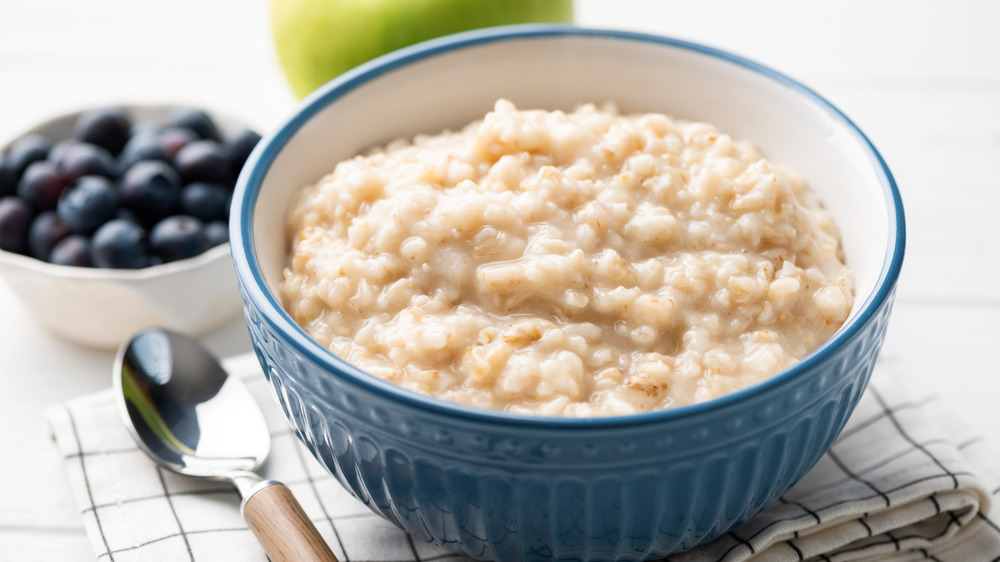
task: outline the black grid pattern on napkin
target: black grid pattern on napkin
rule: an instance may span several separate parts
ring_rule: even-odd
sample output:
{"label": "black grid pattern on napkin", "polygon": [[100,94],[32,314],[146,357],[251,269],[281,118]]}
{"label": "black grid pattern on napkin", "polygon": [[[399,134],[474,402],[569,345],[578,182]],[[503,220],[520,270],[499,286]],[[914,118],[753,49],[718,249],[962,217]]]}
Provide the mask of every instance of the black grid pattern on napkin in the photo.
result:
{"label": "black grid pattern on napkin", "polygon": [[[979,436],[962,433],[969,431],[957,422],[950,432],[921,431],[934,428],[926,420],[948,419],[935,395],[925,393],[916,398],[890,399],[902,393],[892,386],[902,380],[897,377],[883,377],[870,386],[849,423],[832,447],[807,476],[768,510],[715,541],[690,552],[666,558],[671,561],[738,562],[757,559],[781,561],[823,560],[833,562],[852,560],[929,559],[944,562],[1000,561],[1000,486],[1000,456]],[[958,490],[983,489],[992,499],[992,509],[985,514],[969,504],[975,493],[961,494]],[[977,522],[976,539],[963,545],[953,539],[962,527]],[[967,461],[969,457],[981,458],[986,474],[975,473]],[[879,436],[879,443],[863,444],[873,435]],[[887,517],[894,512],[901,512],[897,518]]]}
{"label": "black grid pattern on napkin", "polygon": [[[939,402],[928,394],[913,399],[873,384],[832,449],[800,483],[766,511],[718,540],[667,560],[733,562],[748,560],[827,560],[833,562],[860,559],[939,560],[943,562],[1000,561],[1000,531],[996,508],[984,514],[970,507],[971,489],[982,489],[1000,505],[1000,461],[984,475],[971,470],[998,460],[989,444],[974,435],[927,431],[926,419],[940,419]],[[267,559],[239,516],[239,496],[228,483],[190,479],[156,468],[132,442],[119,421],[110,393],[56,407],[48,415],[73,484],[82,515],[99,560],[126,562],[134,560],[263,561]],[[272,430],[272,456],[262,475],[284,481],[294,493],[338,557],[345,562],[424,562],[466,559],[411,537],[377,516],[352,497],[303,448],[274,403],[264,377],[245,362],[229,369],[241,376],[261,404]],[[963,530],[963,540],[953,540]]]}
{"label": "black grid pattern on napkin", "polygon": [[[136,445],[88,450],[79,436],[76,419],[88,411],[76,412],[74,405],[66,405],[63,409],[72,429],[73,444],[63,456],[65,463],[78,463],[86,498],[81,514],[96,527],[97,559],[113,562],[150,559],[148,553],[156,551],[155,560],[221,561],[228,555],[233,560],[267,560],[252,534],[239,518],[239,496],[234,487],[224,482],[201,481],[173,474],[152,464]],[[424,543],[390,525],[348,495],[316,462],[297,441],[292,430],[282,419],[275,421],[276,407],[270,407],[266,380],[258,372],[241,377],[261,403],[272,428],[272,455],[279,454],[284,461],[279,477],[294,493],[341,562],[431,562],[467,559]],[[101,502],[94,497],[92,481],[95,470],[88,460],[131,457],[127,464],[137,463],[154,474],[161,487],[158,492],[127,496]],[[122,533],[106,532],[109,514],[126,508],[154,504],[163,516],[147,527],[156,527],[154,534],[125,545],[119,543],[125,537]],[[189,528],[175,505],[177,500],[192,497],[218,499],[234,517],[224,517],[224,524]],[[349,500],[350,509],[335,511],[328,504]],[[277,472],[271,461],[261,473],[269,475]],[[370,545],[362,544],[372,535],[374,530],[379,538]],[[353,537],[348,545],[341,537],[341,532]]]}

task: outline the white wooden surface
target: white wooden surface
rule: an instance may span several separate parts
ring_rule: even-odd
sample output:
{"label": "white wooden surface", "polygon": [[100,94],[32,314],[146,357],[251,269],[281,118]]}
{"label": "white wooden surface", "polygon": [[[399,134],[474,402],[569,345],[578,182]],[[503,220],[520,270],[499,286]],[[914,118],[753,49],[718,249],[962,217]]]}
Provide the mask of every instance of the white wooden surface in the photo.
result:
{"label": "white wooden surface", "polygon": [[[577,0],[577,19],[580,24],[656,32],[714,45],[750,57],[802,80],[843,109],[873,139],[897,177],[906,207],[909,230],[908,251],[886,352],[902,359],[995,443],[1000,443],[1000,369],[997,365],[1000,262],[1000,95],[1000,3],[988,1],[844,0],[823,3],[788,0],[679,2],[626,0]],[[119,101],[185,102],[228,111],[267,131],[292,109],[294,102],[279,73],[270,41],[266,0],[1,0],[0,5],[0,138],[5,139],[58,111]],[[58,457],[48,437],[41,413],[45,406],[109,386],[112,354],[75,348],[46,334],[0,283],[0,560],[82,561],[94,559]],[[239,319],[205,339],[221,356],[249,350],[245,329]]]}

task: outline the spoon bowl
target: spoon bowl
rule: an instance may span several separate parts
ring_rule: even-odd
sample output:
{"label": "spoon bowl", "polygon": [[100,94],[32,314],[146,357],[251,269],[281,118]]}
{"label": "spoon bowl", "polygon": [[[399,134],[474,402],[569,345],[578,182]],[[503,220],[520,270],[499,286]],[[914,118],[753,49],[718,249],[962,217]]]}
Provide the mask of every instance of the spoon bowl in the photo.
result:
{"label": "spoon bowl", "polygon": [[257,402],[241,380],[229,376],[218,360],[197,342],[181,334],[159,329],[141,331],[122,346],[116,360],[113,384],[123,420],[139,447],[160,466],[183,475],[231,481],[241,494],[243,516],[272,561],[336,561],[335,557],[288,489],[281,483],[263,479],[253,472],[266,460],[270,447],[270,432]]}
{"label": "spoon bowl", "polygon": [[140,447],[163,466],[175,472],[190,476],[227,479],[237,472],[253,471],[265,461],[270,449],[269,433],[262,412],[247,388],[237,379],[229,377],[218,361],[199,344],[183,336],[160,330],[140,332],[124,349],[120,361],[120,405],[124,408],[123,415],[131,422],[127,425]]}

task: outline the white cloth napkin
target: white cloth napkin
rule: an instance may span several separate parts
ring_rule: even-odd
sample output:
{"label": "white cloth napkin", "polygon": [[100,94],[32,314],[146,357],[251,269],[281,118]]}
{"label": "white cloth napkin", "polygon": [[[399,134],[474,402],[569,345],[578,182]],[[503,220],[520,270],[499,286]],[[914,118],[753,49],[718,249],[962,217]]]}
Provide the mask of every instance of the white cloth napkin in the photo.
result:
{"label": "white cloth napkin", "polygon": [[[818,465],[776,503],[734,531],[696,549],[667,559],[673,561],[923,560],[965,562],[1000,561],[1000,454],[958,421],[935,397],[924,390],[895,364],[882,362],[846,429]],[[239,495],[228,484],[183,477],[158,468],[136,447],[121,422],[110,389],[49,408],[46,416],[65,466],[98,561],[266,561],[266,557],[239,515]],[[272,454],[261,475],[287,483],[342,562],[436,561],[465,559],[414,538],[381,519],[345,491],[297,441],[272,398],[253,355],[227,359],[226,369],[246,382],[260,402],[272,431]]]}

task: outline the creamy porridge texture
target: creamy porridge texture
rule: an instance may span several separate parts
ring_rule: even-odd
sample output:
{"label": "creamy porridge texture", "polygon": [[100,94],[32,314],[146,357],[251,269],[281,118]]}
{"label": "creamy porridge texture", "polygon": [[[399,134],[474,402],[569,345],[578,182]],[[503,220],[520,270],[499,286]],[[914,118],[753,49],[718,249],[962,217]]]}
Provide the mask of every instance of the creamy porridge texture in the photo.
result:
{"label": "creamy porridge texture", "polygon": [[831,336],[848,316],[853,302],[853,275],[842,261],[836,224],[800,178],[763,158],[751,144],[736,141],[707,124],[655,114],[621,115],[614,106],[583,105],[573,112],[522,110],[502,99],[486,117],[458,131],[398,141],[338,164],[332,173],[302,191],[289,216],[288,235],[292,246],[281,289],[284,306],[308,333],[339,356],[378,377],[416,391],[460,403],[524,413],[572,416],[621,415],[700,402],[752,385],[795,363]]}

